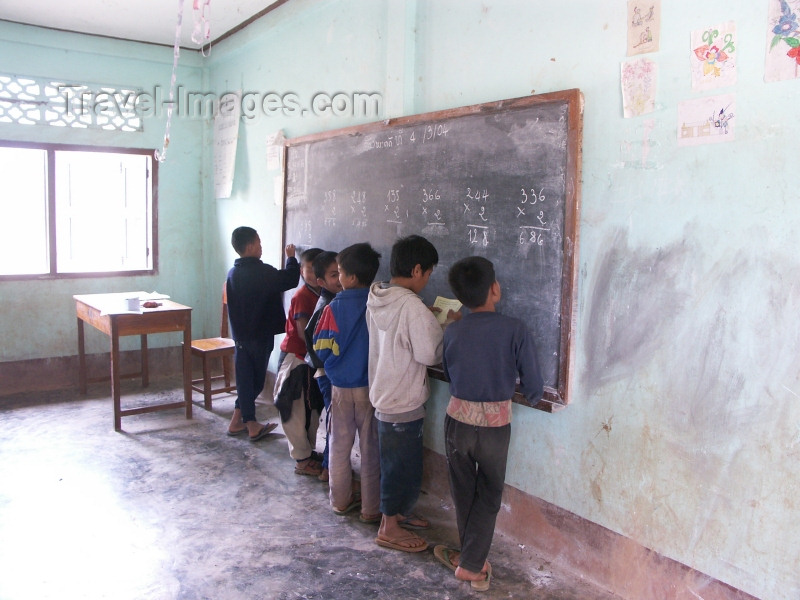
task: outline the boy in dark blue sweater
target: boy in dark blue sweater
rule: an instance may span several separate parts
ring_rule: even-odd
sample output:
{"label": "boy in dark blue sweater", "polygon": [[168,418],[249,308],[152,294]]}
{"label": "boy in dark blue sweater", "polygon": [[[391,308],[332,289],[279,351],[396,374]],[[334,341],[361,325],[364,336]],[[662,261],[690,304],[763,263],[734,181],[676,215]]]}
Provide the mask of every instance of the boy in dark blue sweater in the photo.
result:
{"label": "boy in dark blue sweater", "polygon": [[238,397],[228,431],[228,435],[239,435],[247,431],[250,441],[257,441],[263,438],[278,425],[274,423],[262,425],[256,420],[255,400],[265,385],[268,361],[274,346],[274,335],[283,332],[286,318],[282,300],[282,292],[295,288],[298,284],[300,271],[293,244],[286,245],[285,252],[287,257],[285,269],[279,270],[261,261],[262,251],[261,240],[256,230],[250,227],[238,227],[232,232],[231,243],[240,258],[236,259],[227,277],[226,290],[231,335],[235,343],[235,370]]}
{"label": "boy in dark blue sweater", "polygon": [[435,546],[434,554],[438,560],[455,571],[456,578],[468,581],[475,590],[488,590],[491,577],[491,566],[487,559],[502,498],[511,428],[512,403],[517,377],[520,383],[520,391],[530,403],[537,401],[543,395],[543,382],[538,365],[534,340],[523,321],[496,313],[495,306],[502,296],[492,263],[483,257],[474,256],[457,261],[450,269],[448,279],[456,297],[471,313],[445,329],[443,347],[443,368],[450,382],[450,398],[445,419],[445,445],[451,493],[455,507],[461,550],[457,551],[441,546]]}

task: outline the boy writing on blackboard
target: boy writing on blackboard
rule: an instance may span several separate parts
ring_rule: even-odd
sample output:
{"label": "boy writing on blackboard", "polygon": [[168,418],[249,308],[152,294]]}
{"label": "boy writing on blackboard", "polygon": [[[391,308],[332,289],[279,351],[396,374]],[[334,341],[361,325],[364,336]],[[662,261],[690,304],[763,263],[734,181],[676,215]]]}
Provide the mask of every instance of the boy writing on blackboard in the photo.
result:
{"label": "boy writing on blackboard", "polygon": [[231,238],[232,246],[239,256],[227,275],[226,292],[230,327],[235,346],[234,358],[237,389],[237,399],[228,430],[229,436],[247,433],[251,441],[258,441],[271,432],[277,425],[273,423],[262,425],[256,420],[255,399],[263,389],[266,378],[268,361],[274,346],[274,336],[284,331],[285,316],[282,300],[282,292],[294,288],[298,283],[300,271],[293,244],[286,245],[285,252],[287,257],[284,269],[279,270],[261,261],[262,249],[260,237],[255,229],[245,226],[234,229]]}
{"label": "boy writing on blackboard", "polygon": [[383,514],[376,541],[378,545],[407,552],[423,552],[428,546],[426,541],[409,529],[428,529],[429,521],[412,513],[421,489],[422,471],[422,435],[426,401],[428,397],[427,366],[440,363],[442,354],[442,326],[418,295],[427,284],[438,260],[437,249],[424,237],[413,235],[398,240],[393,246],[390,264],[391,281],[372,284],[367,304],[367,322],[369,330],[369,368],[370,396],[378,422],[381,474],[381,510]]}
{"label": "boy writing on blackboard", "polygon": [[461,551],[439,546],[434,547],[434,557],[454,571],[457,579],[468,581],[475,590],[488,590],[491,577],[491,566],[487,559],[501,502],[511,429],[512,403],[517,377],[520,384],[520,391],[531,403],[542,397],[543,383],[538,364],[534,340],[522,320],[498,314],[495,309],[502,296],[492,262],[478,255],[457,261],[449,270],[448,281],[454,294],[471,312],[444,332],[443,369],[450,382],[450,398],[445,419],[445,445],[451,494],[454,503]]}

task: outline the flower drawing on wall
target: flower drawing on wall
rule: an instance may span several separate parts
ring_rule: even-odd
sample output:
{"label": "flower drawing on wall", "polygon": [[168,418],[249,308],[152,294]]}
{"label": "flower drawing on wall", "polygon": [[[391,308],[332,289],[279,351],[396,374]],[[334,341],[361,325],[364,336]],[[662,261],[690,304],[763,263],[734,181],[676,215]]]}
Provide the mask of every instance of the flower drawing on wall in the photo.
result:
{"label": "flower drawing on wall", "polygon": [[637,116],[655,111],[655,101],[657,70],[657,64],[645,58],[635,60],[621,64],[621,82],[623,102],[623,113],[625,118]]}
{"label": "flower drawing on wall", "polygon": [[765,81],[775,81],[800,77],[800,25],[797,14],[800,9],[800,0],[770,0],[768,28],[768,46],[766,60]]}
{"label": "flower drawing on wall", "polygon": [[721,25],[693,32],[691,38],[692,60],[692,88],[698,90],[717,88],[736,84],[736,74],[735,56],[736,48],[736,31],[734,22],[729,22]]}

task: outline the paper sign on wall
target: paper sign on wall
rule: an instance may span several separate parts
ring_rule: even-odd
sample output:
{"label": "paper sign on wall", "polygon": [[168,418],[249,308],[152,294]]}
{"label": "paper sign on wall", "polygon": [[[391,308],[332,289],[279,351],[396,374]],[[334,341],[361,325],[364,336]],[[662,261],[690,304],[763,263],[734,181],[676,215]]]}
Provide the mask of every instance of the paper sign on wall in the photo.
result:
{"label": "paper sign on wall", "polygon": [[691,52],[690,59],[692,78],[692,89],[697,90],[706,90],[734,85],[737,79],[736,60],[736,30],[734,21],[692,32],[691,37]]}
{"label": "paper sign on wall", "polygon": [[729,94],[719,96],[694,99],[679,103],[678,108],[678,146],[686,146],[730,142],[735,140],[735,95]]}
{"label": "paper sign on wall", "polygon": [[214,120],[214,180],[215,198],[230,198],[234,174],[236,151],[241,108],[241,91],[238,92],[224,94],[220,99],[217,111]]}
{"label": "paper sign on wall", "polygon": [[627,55],[629,56],[658,51],[660,35],[660,0],[629,0],[627,18],[628,44]]}
{"label": "paper sign on wall", "polygon": [[798,16],[800,12],[800,0],[769,0],[767,42],[765,71],[764,80],[769,82],[796,78],[800,77],[800,20]]}
{"label": "paper sign on wall", "polygon": [[645,57],[621,64],[621,80],[624,118],[629,118],[653,112],[655,108],[655,98],[657,75],[657,64]]}

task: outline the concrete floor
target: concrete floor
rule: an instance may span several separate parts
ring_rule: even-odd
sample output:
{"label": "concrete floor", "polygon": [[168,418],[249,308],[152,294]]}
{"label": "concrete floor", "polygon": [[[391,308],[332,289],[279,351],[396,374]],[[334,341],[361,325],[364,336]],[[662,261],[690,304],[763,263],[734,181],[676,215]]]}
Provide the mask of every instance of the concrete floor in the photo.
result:
{"label": "concrete floor", "polygon": [[[330,511],[325,484],[313,478],[295,475],[281,428],[257,444],[224,435],[233,405],[233,396],[217,396],[212,413],[195,404],[193,420],[186,420],[179,409],[122,418],[123,432],[115,434],[108,385],[94,384],[85,399],[70,391],[0,397],[0,599],[257,599],[417,599],[506,598],[556,600],[612,600],[616,598],[575,577],[554,571],[547,559],[496,534],[490,557],[495,575],[489,593],[474,592],[432,557],[434,543],[458,544],[450,499],[423,493],[417,511],[431,519],[432,529],[422,533],[431,544],[429,551],[411,554],[380,548],[373,542],[378,526],[359,523],[358,512],[339,518]],[[135,382],[123,382],[123,407],[166,398],[181,399],[180,381],[162,379],[143,391]],[[271,403],[258,401],[259,419],[279,422]]]}

